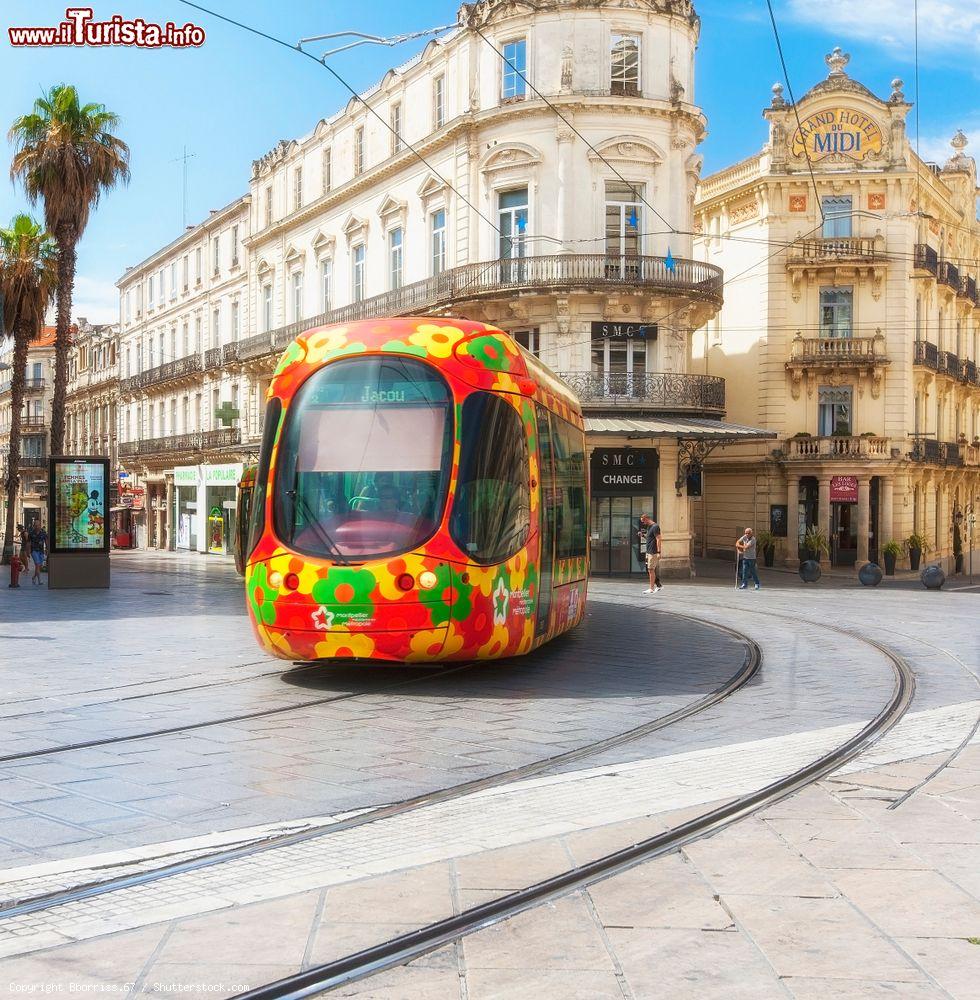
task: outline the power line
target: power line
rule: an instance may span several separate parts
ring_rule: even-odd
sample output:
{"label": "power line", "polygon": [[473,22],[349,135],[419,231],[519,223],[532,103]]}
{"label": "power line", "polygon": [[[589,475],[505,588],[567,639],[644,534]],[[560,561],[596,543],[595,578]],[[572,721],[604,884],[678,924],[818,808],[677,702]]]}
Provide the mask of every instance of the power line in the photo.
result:
{"label": "power line", "polygon": [[797,104],[789,76],[784,56],[771,0],[766,0],[781,65],[800,134],[803,141],[803,147],[815,196],[815,201],[821,216],[822,221],[825,217],[817,187],[813,166],[803,132]]}

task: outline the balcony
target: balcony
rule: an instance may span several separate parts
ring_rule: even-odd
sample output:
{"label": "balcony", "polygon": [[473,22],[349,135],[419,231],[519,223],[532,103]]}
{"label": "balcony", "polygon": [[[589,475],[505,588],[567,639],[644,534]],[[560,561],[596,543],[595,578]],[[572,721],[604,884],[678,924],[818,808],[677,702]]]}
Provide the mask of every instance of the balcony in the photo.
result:
{"label": "balcony", "polygon": [[934,276],[938,276],[938,270],[939,264],[937,251],[926,244],[916,244],[914,250],[914,263],[913,265],[915,270],[924,271]]}
{"label": "balcony", "polygon": [[960,296],[968,300],[975,306],[980,306],[980,292],[978,289],[977,280],[970,276],[962,276],[960,280],[960,285],[959,292]]}
{"label": "balcony", "polygon": [[944,465],[946,456],[945,443],[932,438],[922,437],[915,439],[909,456],[912,461],[938,465]]}
{"label": "balcony", "polygon": [[120,393],[130,393],[169,381],[185,377],[203,371],[200,355],[194,354],[147,370],[136,375],[120,381]]}
{"label": "balcony", "polygon": [[855,338],[851,337],[828,337],[804,338],[798,333],[791,344],[791,358],[784,364],[792,380],[791,389],[794,400],[800,397],[804,377],[812,384],[821,372],[832,370],[846,370],[862,378],[868,378],[874,399],[879,395],[886,368],[890,363],[885,351],[885,339],[880,333],[874,337]]}
{"label": "balcony", "polygon": [[26,454],[22,454],[20,458],[20,468],[27,470],[47,470],[48,466],[48,456],[46,452],[41,453],[37,452],[31,452]]}
{"label": "balcony", "polygon": [[43,414],[32,413],[34,414],[23,414],[21,418],[21,428],[34,427],[44,427],[47,421],[47,417]]}
{"label": "balcony", "polygon": [[237,347],[237,357],[239,361],[247,361],[262,357],[273,353],[272,334],[267,332],[250,337],[238,342]]}
{"label": "balcony", "polygon": [[171,454],[204,451],[238,445],[241,440],[241,429],[236,427],[202,432],[197,432],[125,442],[119,445],[119,457],[129,457]]}
{"label": "balcony", "polygon": [[873,237],[825,237],[800,241],[791,245],[787,258],[790,264],[802,264],[810,266],[826,263],[853,262],[883,262],[887,259],[883,249],[882,239]]}
{"label": "balcony", "polygon": [[927,341],[916,340],[914,346],[914,364],[925,367],[933,371],[939,371],[939,351],[938,346]]}
{"label": "balcony", "polygon": [[[480,262],[449,269],[429,278],[276,329],[260,336],[272,345],[268,353],[282,350],[299,334],[313,327],[379,317],[424,314],[486,298],[501,297],[510,300],[516,292],[545,294],[575,289],[590,290],[618,289],[629,292],[657,293],[702,301],[717,309],[723,302],[723,272],[715,266],[694,260],[675,259],[669,269],[665,258],[648,256],[611,256],[603,254],[557,254]],[[252,352],[262,345],[259,336],[241,342],[248,354],[238,353],[241,359],[261,356]]]}
{"label": "balcony", "polygon": [[887,437],[869,436],[804,436],[790,438],[785,442],[783,450],[787,460],[800,461],[846,460],[851,461],[886,460],[892,457],[890,441]]}
{"label": "balcony", "polygon": [[937,276],[939,283],[948,286],[959,294],[960,290],[960,277],[958,269],[955,265],[948,261],[942,259],[939,263]]}
{"label": "balcony", "polygon": [[959,373],[960,380],[969,385],[976,385],[980,384],[980,371],[975,362],[967,360],[962,360],[960,374]]}
{"label": "balcony", "polygon": [[955,378],[959,378],[961,370],[960,360],[954,352],[946,351],[938,351],[938,372],[948,374]]}
{"label": "balcony", "polygon": [[671,373],[605,374],[601,372],[573,371],[557,373],[576,394],[587,410],[621,409],[642,410],[666,413],[697,413],[722,416],[725,411],[725,379],[715,376]]}
{"label": "balcony", "polygon": [[[215,368],[221,367],[238,360],[238,350],[239,346],[238,342],[232,342],[219,347],[208,349],[205,353],[204,368],[208,370]],[[267,336],[264,340],[268,341]]]}

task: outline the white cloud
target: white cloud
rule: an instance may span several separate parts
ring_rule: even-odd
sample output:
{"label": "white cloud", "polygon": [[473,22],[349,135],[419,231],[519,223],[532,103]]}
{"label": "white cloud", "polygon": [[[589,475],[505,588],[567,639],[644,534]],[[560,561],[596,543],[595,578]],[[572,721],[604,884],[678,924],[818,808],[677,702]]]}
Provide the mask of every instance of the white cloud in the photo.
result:
{"label": "white cloud", "polygon": [[[952,120],[948,120],[946,124],[938,129],[931,125],[929,133],[920,136],[919,146],[922,159],[943,165],[954,154],[950,142],[957,129],[961,129],[970,141],[964,152],[980,160],[980,108]],[[914,150],[916,143],[914,119],[910,118],[908,126],[910,141]]]}
{"label": "white cloud", "polygon": [[73,298],[73,321],[84,316],[90,323],[104,323],[117,322],[119,315],[119,291],[112,282],[92,278],[82,275],[76,276]]}
{"label": "white cloud", "polygon": [[[843,37],[859,39],[893,49],[911,57],[914,45],[913,3],[908,0],[865,0],[857,4],[852,0],[824,0],[819,4],[809,0],[789,0],[790,13],[794,20],[817,26],[828,32],[839,31]],[[980,0],[919,0],[918,25],[920,54],[955,49],[967,60],[980,51]]]}

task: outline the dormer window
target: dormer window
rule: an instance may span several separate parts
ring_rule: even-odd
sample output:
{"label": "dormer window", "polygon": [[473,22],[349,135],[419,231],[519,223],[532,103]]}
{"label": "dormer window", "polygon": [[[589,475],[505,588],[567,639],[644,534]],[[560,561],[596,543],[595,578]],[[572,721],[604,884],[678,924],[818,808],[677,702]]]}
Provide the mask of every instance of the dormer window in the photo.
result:
{"label": "dormer window", "polygon": [[612,95],[627,96],[638,96],[640,91],[640,39],[634,35],[613,34],[611,49],[611,76],[610,91]]}

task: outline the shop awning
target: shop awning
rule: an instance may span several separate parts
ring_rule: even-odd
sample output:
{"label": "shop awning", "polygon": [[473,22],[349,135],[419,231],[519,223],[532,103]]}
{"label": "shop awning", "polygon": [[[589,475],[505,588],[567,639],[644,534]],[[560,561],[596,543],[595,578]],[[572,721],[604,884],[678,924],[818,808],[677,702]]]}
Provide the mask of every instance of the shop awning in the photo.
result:
{"label": "shop awning", "polygon": [[775,432],[745,425],[736,424],[708,418],[658,417],[584,417],[586,434],[614,434],[641,437],[666,437],[678,439],[708,441],[723,443],[774,439],[778,436]]}

